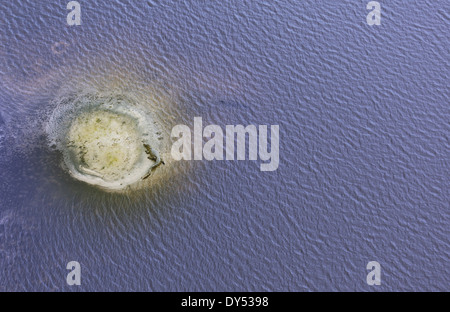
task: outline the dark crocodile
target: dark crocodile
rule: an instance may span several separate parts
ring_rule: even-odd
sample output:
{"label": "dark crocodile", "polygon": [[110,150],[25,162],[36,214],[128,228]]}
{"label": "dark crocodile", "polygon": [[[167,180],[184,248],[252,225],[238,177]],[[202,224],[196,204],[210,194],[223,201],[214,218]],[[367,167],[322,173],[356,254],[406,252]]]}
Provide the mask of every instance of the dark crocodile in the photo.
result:
{"label": "dark crocodile", "polygon": [[151,149],[150,145],[144,143],[143,146],[144,144],[145,151],[148,156],[147,158],[150,160],[155,162],[155,164],[150,168],[148,173],[142,178],[144,180],[148,178],[151,174],[153,170],[154,170],[161,165],[165,165],[165,163],[161,158],[159,155],[159,153],[152,148]]}

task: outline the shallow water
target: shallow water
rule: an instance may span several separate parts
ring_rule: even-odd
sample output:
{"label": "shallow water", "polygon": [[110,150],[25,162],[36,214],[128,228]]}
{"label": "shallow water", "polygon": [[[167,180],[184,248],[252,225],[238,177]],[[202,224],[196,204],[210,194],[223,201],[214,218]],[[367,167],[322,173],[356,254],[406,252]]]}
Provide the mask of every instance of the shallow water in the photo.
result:
{"label": "shallow water", "polygon": [[[67,27],[65,1],[28,1],[1,3],[0,58],[0,290],[103,290],[204,291],[449,290],[450,278],[447,272],[450,251],[449,136],[450,131],[448,34],[450,10],[449,1],[394,1],[383,5],[381,27],[367,26],[365,4],[348,1],[180,1],[174,2],[125,0],[82,2],[82,26]],[[172,161],[156,173],[143,188],[121,193],[107,192],[73,179],[64,169],[62,155],[48,144],[47,124],[61,98],[87,90],[133,94],[147,104],[160,123],[168,156],[171,128],[178,124],[192,125],[195,116],[202,116],[204,124],[231,125],[280,125],[280,166],[275,172],[261,172],[257,161]],[[82,264],[82,287],[66,286],[66,263],[75,260]],[[374,288],[366,285],[367,262],[379,261],[382,268],[382,285]]]}

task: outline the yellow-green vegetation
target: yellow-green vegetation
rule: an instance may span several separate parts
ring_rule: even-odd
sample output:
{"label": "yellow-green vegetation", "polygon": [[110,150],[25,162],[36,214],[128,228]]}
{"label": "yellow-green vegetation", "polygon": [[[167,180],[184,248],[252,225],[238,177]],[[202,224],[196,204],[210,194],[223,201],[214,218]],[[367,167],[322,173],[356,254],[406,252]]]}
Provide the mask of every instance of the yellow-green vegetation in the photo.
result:
{"label": "yellow-green vegetation", "polygon": [[99,110],[82,113],[73,121],[68,134],[68,146],[72,151],[73,155],[80,171],[90,175],[99,177],[106,181],[115,181],[123,178],[132,171],[136,164],[140,161],[143,151],[142,139],[135,120],[125,115],[105,110]]}

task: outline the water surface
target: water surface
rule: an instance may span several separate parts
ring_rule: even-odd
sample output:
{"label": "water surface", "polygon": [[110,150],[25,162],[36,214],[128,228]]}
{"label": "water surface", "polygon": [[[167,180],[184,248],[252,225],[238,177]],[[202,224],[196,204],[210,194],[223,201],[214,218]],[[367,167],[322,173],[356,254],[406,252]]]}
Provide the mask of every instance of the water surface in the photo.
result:
{"label": "water surface", "polygon": [[[367,26],[365,3],[352,1],[131,1],[82,1],[82,26],[66,26],[66,1],[25,1],[2,2],[0,9],[0,195],[0,290],[86,291],[109,290],[178,291],[364,291],[449,290],[448,264],[450,251],[449,136],[449,2],[441,0],[415,2],[398,0],[382,4],[382,26]],[[171,128],[178,124],[192,125],[195,116],[201,116],[205,124],[280,125],[280,166],[275,172],[261,172],[257,161],[172,162],[144,189],[129,193],[110,193],[75,180],[63,169],[61,155],[48,144],[46,126],[59,98],[88,89],[121,93],[128,92],[149,101],[168,141]],[[66,285],[66,263],[75,260],[82,264],[82,287],[71,287]],[[382,285],[376,288],[366,285],[366,263],[377,260],[382,265]]]}

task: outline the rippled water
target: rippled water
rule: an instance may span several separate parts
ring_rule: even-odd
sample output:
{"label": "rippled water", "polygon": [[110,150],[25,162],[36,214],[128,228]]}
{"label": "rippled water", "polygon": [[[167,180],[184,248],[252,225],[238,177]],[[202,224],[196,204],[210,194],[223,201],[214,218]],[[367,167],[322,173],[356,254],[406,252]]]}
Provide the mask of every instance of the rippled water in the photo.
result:
{"label": "rippled water", "polygon": [[[400,290],[449,290],[450,218],[449,169],[450,143],[449,76],[450,72],[448,35],[450,11],[449,1],[391,1],[382,6],[382,26],[367,26],[365,3],[350,1],[159,1],[82,1],[82,26],[66,26],[66,1],[11,1],[0,5],[0,195],[0,290],[155,290],[215,291]],[[163,167],[145,188],[123,193],[107,192],[75,180],[64,169],[60,153],[49,146],[46,128],[60,98],[88,90],[128,93],[145,100],[160,123],[168,152],[170,131],[177,123],[192,126],[194,117],[201,116],[206,124],[280,125],[280,166],[275,172],[261,172],[256,161],[174,161]],[[66,263],[75,260],[82,264],[82,287],[66,286]],[[377,288],[366,285],[366,263],[377,260],[382,266],[382,285]]]}

